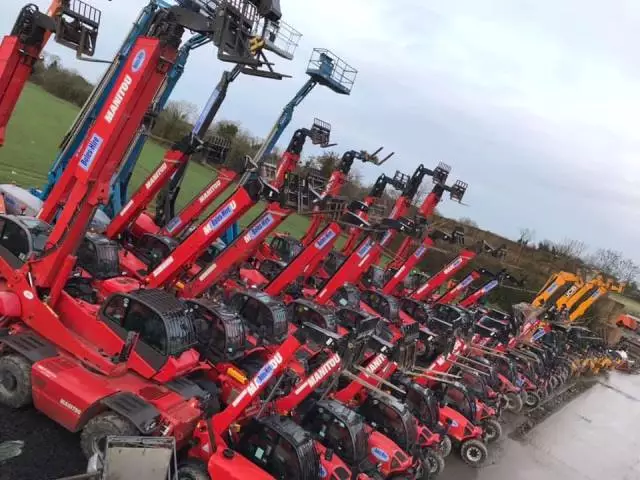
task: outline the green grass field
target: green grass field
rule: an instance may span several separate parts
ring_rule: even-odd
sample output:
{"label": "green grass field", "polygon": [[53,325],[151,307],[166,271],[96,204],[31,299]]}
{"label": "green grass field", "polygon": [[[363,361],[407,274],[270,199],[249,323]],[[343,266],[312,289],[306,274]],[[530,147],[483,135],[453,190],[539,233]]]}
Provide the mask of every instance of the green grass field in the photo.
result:
{"label": "green grass field", "polygon": [[640,315],[640,303],[635,300],[619,294],[611,292],[607,295],[612,299],[623,304],[625,308],[625,312],[636,315]]}
{"label": "green grass field", "polygon": [[[46,181],[47,174],[56,156],[60,142],[73,122],[79,110],[76,106],[56,98],[37,86],[28,84],[21,97],[8,128],[5,145],[0,150],[0,183],[14,183],[24,187],[43,186]],[[178,204],[182,206],[191,199],[216,176],[215,171],[199,164],[193,162],[189,168],[182,187]],[[135,190],[163,158],[164,148],[153,142],[147,142],[133,175],[130,191]],[[308,219],[299,215],[291,215],[279,229],[298,236],[302,235],[308,224]],[[259,203],[240,222],[244,227],[261,211],[264,205]]]}

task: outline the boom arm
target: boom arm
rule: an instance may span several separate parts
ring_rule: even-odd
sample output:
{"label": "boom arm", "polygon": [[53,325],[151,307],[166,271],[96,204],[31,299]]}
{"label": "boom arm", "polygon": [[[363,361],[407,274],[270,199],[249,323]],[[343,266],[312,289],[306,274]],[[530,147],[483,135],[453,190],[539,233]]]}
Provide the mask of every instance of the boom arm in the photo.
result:
{"label": "boom arm", "polygon": [[458,257],[448,264],[441,270],[430,278],[421,286],[411,294],[411,298],[415,300],[422,301],[426,300],[432,293],[446,281],[454,275],[476,257],[476,253],[467,249],[461,251]]}
{"label": "boom arm", "polygon": [[64,206],[48,240],[47,251],[36,263],[38,286],[52,288],[51,301],[55,302],[74,262],[68,260],[80,243],[98,206],[107,200],[109,183],[123,156],[130,138],[140,125],[147,106],[164,80],[169,64],[176,56],[177,48],[183,29],[175,24],[167,24],[165,38],[140,37],[118,81],[119,87],[112,92],[99,117],[89,132],[83,146],[74,157],[71,168],[66,169],[61,180],[54,188],[50,197],[46,200],[39,217],[51,224],[60,204]]}

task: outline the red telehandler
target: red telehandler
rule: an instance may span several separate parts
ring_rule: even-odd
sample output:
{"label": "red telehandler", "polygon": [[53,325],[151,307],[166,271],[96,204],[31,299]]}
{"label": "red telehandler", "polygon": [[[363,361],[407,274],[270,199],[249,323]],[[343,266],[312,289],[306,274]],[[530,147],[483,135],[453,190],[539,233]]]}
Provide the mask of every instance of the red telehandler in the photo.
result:
{"label": "red telehandler", "polygon": [[[70,295],[64,290],[76,262],[75,253],[97,208],[108,200],[110,182],[124,155],[129,140],[142,122],[149,103],[161,86],[186,28],[207,35],[228,33],[238,19],[234,11],[222,9],[215,21],[179,6],[158,12],[148,36],[138,38],[110,96],[84,142],[70,163],[61,181],[45,204],[42,216],[53,215],[59,205],[63,205],[54,226],[34,217],[1,216],[0,276],[3,288],[0,294],[0,402],[11,407],[20,407],[33,402],[36,408],[71,431],[82,431],[81,442],[85,454],[93,454],[103,436],[110,434],[174,435],[180,448],[187,442],[204,406],[211,401],[212,393],[184,376],[211,368],[202,362],[194,349],[195,337],[192,319],[184,304],[162,290],[147,289],[114,294],[101,304],[91,304]],[[63,203],[59,193],[67,194]],[[230,48],[227,42],[219,48]]]}
{"label": "red telehandler", "polygon": [[[362,203],[361,212],[360,217],[366,225],[369,221],[369,210],[382,196],[388,184],[391,185],[395,190],[402,191],[406,188],[409,176],[397,170],[393,178],[383,174],[380,175],[374,184],[367,196]],[[341,256],[340,261],[344,260],[345,256],[351,254],[357,245],[359,239],[363,233],[361,229],[352,226],[349,231],[347,238],[341,250]]]}
{"label": "red telehandler", "polygon": [[33,71],[35,63],[39,61],[44,47],[52,34],[58,43],[75,50],[79,59],[81,55],[94,56],[101,16],[101,11],[79,0],[54,0],[46,13],[41,12],[35,4],[29,4],[22,8],[10,34],[5,36],[0,46],[0,148],[4,142],[7,125],[20,96]]}
{"label": "red telehandler", "polygon": [[[459,180],[451,186],[445,184],[447,176],[443,175],[438,175],[436,171],[433,176],[433,181],[435,185],[419,207],[418,212],[414,220],[418,226],[424,226],[433,214],[437,205],[441,200],[445,192],[449,192],[451,200],[461,203],[468,187],[466,183]],[[410,251],[416,248],[416,243],[421,239],[417,238],[406,237],[399,248],[395,257],[386,268],[393,270],[397,270],[407,259]]]}

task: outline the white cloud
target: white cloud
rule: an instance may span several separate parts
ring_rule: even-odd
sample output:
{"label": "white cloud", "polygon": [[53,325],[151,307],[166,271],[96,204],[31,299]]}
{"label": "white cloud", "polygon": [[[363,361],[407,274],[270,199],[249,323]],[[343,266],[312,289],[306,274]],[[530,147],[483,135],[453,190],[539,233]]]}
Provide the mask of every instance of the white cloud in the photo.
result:
{"label": "white cloud", "polygon": [[[553,0],[459,0],[455,2],[425,2],[421,0],[327,0],[323,2],[281,1],[286,20],[305,34],[294,62],[278,61],[279,67],[295,78],[278,82],[242,77],[230,89],[220,117],[239,120],[257,135],[265,135],[282,107],[305,80],[304,71],[312,47],[328,47],[360,70],[352,96],[344,98],[321,88],[313,92],[297,110],[292,125],[279,144],[286,144],[290,131],[317,116],[332,123],[338,148],[375,148],[382,144],[398,153],[386,168],[412,171],[419,162],[431,166],[442,160],[454,166],[452,177],[469,181],[468,209],[444,203],[443,210],[453,216],[472,216],[484,227],[514,236],[522,225],[536,228],[539,237],[560,238],[567,236],[584,239],[594,246],[612,246],[640,259],[635,249],[640,242],[640,195],[636,193],[640,177],[639,154],[640,70],[636,67],[640,8],[635,1]],[[173,97],[203,105],[225,65],[219,63],[210,47],[195,51]],[[119,1],[93,0],[105,13],[98,49],[101,57],[112,56],[145,0]],[[0,6],[0,29],[7,32],[23,0],[4,0]],[[63,60],[95,80],[104,67],[73,62],[73,55],[65,51]],[[370,167],[362,169],[366,179],[373,179],[380,172]]]}

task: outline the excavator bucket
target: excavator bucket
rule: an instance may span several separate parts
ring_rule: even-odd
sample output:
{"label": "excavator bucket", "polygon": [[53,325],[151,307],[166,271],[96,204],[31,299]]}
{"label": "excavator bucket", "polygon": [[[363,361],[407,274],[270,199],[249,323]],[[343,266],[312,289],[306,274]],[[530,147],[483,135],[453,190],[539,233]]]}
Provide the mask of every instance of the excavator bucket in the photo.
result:
{"label": "excavator bucket", "polygon": [[54,19],[56,26],[55,38],[57,42],[76,51],[78,55],[94,56],[96,44],[101,17],[101,11],[94,7],[80,0],[67,0],[62,2],[62,6]]}
{"label": "excavator bucket", "polygon": [[311,134],[309,136],[311,140],[314,145],[318,145],[324,148],[331,146],[329,143],[330,140],[331,126],[329,123],[316,118],[314,118],[313,124],[310,130]]}
{"label": "excavator bucket", "polygon": [[451,167],[447,164],[440,162],[437,167],[433,171],[432,180],[434,184],[445,185],[446,181],[451,170]]}
{"label": "excavator bucket", "polygon": [[467,183],[460,180],[457,180],[451,188],[450,191],[450,198],[454,201],[461,202],[465,194],[468,187]]}

